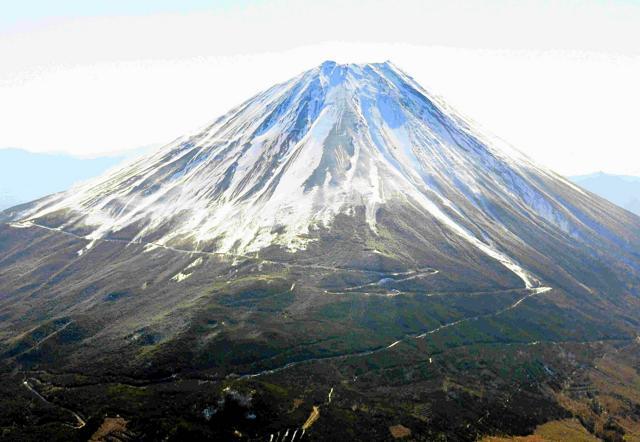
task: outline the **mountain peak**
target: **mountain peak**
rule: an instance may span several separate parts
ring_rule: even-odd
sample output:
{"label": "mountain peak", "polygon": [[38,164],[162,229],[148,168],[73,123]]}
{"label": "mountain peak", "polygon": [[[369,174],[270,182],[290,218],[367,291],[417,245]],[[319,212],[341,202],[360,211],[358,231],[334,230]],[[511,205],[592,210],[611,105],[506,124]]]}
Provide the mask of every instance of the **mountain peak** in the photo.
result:
{"label": "mountain peak", "polygon": [[337,66],[345,68],[352,68],[357,67],[361,68],[367,66],[394,66],[390,60],[386,60],[382,62],[369,62],[361,63],[353,62],[339,63],[334,60],[325,60],[318,66],[321,68],[332,68]]}
{"label": "mountain peak", "polygon": [[399,204],[412,206],[482,252],[513,269],[530,285],[533,278],[493,245],[490,233],[478,231],[477,221],[499,223],[491,206],[517,207],[529,217],[551,223],[570,234],[574,217],[540,187],[538,176],[549,175],[523,157],[503,149],[442,102],[428,95],[417,83],[390,63],[340,64],[327,60],[318,67],[258,94],[196,134],[184,137],[148,157],[63,195],[53,197],[17,217],[23,220],[46,219],[89,233],[90,239],[125,235],[136,241],[152,240],[157,243],[211,248],[221,252],[248,253],[274,246],[293,251],[306,248],[318,230],[329,229],[338,215],[361,216],[367,229],[377,235],[379,213]]}
{"label": "mountain peak", "polygon": [[333,69],[337,64],[335,61],[331,60],[327,60],[323,62],[319,65],[320,70],[324,70]]}
{"label": "mountain peak", "polygon": [[326,60],[317,67],[305,72],[302,77],[319,75],[325,77],[350,78],[352,86],[356,86],[363,82],[383,78],[387,76],[395,76],[402,79],[406,82],[412,82],[412,80],[403,72],[389,61],[365,63],[338,63],[332,60]]}

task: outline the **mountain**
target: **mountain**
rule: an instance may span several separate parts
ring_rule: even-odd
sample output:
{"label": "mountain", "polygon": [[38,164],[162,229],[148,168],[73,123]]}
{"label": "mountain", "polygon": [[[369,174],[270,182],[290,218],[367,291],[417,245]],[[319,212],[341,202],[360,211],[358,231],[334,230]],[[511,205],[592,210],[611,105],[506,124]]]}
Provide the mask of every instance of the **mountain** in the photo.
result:
{"label": "mountain", "polygon": [[131,158],[143,153],[143,149],[137,149],[121,154],[91,158],[80,158],[62,154],[50,154],[34,153],[19,149],[8,148],[0,150],[0,210],[37,199],[53,193],[64,191],[78,183],[100,175],[109,169],[118,165]]}
{"label": "mountain", "polygon": [[[640,429],[637,379],[640,277],[640,218],[584,190],[483,131],[391,63],[341,64],[327,62],[253,97],[198,132],[183,137],[145,157],[71,190],[3,211],[0,234],[0,353],[7,374],[0,383],[0,401],[11,410],[0,424],[9,437],[38,440],[43,434],[82,439],[116,425],[132,437],[144,439],[377,440],[410,436],[422,440],[476,440],[484,435],[527,434],[557,426],[613,440]],[[36,398],[41,409],[24,407]]]}
{"label": "mountain", "polygon": [[592,174],[579,176],[575,176],[570,178],[573,182],[590,191],[602,197],[607,199],[615,204],[640,216],[640,177],[609,174],[600,172]]}

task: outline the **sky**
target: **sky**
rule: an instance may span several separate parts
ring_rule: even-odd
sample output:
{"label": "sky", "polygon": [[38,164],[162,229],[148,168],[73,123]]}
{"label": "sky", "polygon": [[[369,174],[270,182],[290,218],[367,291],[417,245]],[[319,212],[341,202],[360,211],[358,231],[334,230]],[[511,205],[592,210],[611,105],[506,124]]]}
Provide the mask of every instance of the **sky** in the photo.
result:
{"label": "sky", "polygon": [[569,176],[599,171],[640,176],[640,141],[637,134],[640,93],[640,0],[576,1],[487,0],[483,1],[373,0],[273,1],[135,0],[0,0],[0,146],[43,152],[62,152],[91,157],[170,141],[201,126],[256,93],[329,59],[341,62],[375,62],[391,60],[431,92],[444,98],[449,104],[544,165]]}

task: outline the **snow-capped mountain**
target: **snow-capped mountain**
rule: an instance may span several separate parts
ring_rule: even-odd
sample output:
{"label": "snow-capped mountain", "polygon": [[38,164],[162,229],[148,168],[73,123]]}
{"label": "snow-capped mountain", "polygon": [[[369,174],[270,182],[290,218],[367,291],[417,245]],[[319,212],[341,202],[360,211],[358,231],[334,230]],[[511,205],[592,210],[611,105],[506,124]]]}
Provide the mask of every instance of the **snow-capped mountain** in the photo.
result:
{"label": "snow-capped mountain", "polygon": [[[157,431],[159,413],[171,419],[165,428],[204,426],[209,439],[283,440],[280,436],[309,430],[318,440],[344,440],[333,428],[348,428],[358,421],[359,440],[388,439],[390,422],[398,422],[418,428],[423,439],[477,440],[482,434],[511,434],[514,422],[534,428],[549,419],[570,416],[577,408],[566,408],[573,384],[584,398],[585,367],[599,367],[606,355],[621,355],[619,343],[635,348],[640,329],[640,218],[544,169],[510,146],[481,130],[390,63],[356,65],[327,62],[253,97],[203,129],[78,188],[0,212],[0,362],[7,364],[11,387],[36,392],[93,425],[109,411],[128,417],[143,404],[151,419],[143,432],[151,439],[162,439]],[[222,409],[231,387],[247,392],[241,408]],[[319,422],[305,430],[308,414],[319,405],[324,404]],[[612,408],[625,419],[636,415],[640,405]],[[602,409],[591,401],[578,409],[586,414]],[[74,391],[57,393],[68,384]]]}
{"label": "snow-capped mountain", "polygon": [[498,245],[505,236],[518,236],[498,213],[503,210],[514,211],[532,223],[548,225],[572,238],[586,237],[600,227],[585,220],[586,215],[559,196],[559,192],[587,198],[579,188],[557,175],[539,167],[515,149],[480,130],[389,62],[377,64],[339,64],[327,62],[253,97],[197,133],[180,138],[147,157],[88,184],[53,197],[12,216],[16,222],[38,221],[63,230],[76,231],[93,240],[116,235],[136,241],[244,254],[277,244],[291,251],[307,248],[312,231],[330,227],[337,214],[354,214],[358,208],[363,208],[367,227],[376,234],[378,210],[393,201],[412,206],[446,228],[448,232],[510,268],[531,287],[536,278]]}

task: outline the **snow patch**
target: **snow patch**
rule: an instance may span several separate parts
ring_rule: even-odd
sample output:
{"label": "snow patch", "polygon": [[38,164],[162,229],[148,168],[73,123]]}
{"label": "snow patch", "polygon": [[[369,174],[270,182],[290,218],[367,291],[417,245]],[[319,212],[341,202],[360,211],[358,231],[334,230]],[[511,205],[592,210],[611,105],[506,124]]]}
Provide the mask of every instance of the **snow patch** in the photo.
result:
{"label": "snow patch", "polygon": [[178,274],[174,275],[171,279],[177,282],[180,282],[190,277],[191,275],[192,274],[187,274],[180,272]]}

